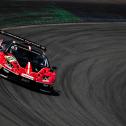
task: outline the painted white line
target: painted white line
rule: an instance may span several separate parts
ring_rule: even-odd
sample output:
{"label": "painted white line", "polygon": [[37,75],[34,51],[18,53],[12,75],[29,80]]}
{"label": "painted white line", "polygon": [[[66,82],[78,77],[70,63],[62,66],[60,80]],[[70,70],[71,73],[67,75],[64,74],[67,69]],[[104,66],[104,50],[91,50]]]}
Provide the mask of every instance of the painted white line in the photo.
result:
{"label": "painted white line", "polygon": [[44,27],[49,26],[61,26],[74,25],[78,25],[91,24],[121,24],[119,23],[124,24],[126,24],[126,22],[85,22],[81,23],[69,23],[55,24],[47,24],[35,25],[31,25],[21,26],[9,27],[0,29],[3,30],[13,30],[20,29],[29,28],[40,27],[44,26],[42,27],[46,26]]}

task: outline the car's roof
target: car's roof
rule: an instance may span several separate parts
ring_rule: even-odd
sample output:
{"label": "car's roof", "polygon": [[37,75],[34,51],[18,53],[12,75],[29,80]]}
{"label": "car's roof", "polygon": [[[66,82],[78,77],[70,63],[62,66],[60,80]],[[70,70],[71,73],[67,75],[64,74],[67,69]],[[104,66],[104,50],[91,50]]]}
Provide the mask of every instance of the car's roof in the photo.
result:
{"label": "car's roof", "polygon": [[43,54],[43,51],[41,49],[29,44],[29,45],[28,45],[21,43],[17,42],[16,44],[16,41],[12,40],[7,40],[3,41],[2,45],[3,44],[7,45],[7,47],[8,47],[12,45],[13,47],[13,45],[17,45],[17,46],[22,48],[25,49],[29,50],[30,52],[29,47],[30,45],[31,48],[31,52],[34,52],[39,54]]}
{"label": "car's roof", "polygon": [[20,44],[18,45],[24,44],[24,46],[32,46],[32,49],[35,48],[35,50],[39,50],[41,53],[41,50],[43,54],[46,50],[46,47],[41,45],[36,42],[31,41],[19,36],[13,34],[6,31],[0,30],[0,34],[7,37],[7,38],[10,37],[8,38],[13,38],[12,43],[14,39],[16,42],[16,43]]}

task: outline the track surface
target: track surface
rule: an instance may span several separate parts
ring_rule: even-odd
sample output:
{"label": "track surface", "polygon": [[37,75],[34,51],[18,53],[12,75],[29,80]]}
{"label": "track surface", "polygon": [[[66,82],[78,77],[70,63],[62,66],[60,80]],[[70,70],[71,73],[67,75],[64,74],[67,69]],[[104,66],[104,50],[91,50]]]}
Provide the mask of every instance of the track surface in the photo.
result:
{"label": "track surface", "polygon": [[36,40],[41,42],[41,44],[48,46],[47,56],[49,57],[51,64],[58,65],[58,74],[57,79],[56,86],[60,91],[60,96],[50,96],[35,92],[19,86],[8,81],[1,79],[0,82],[0,126],[125,126],[126,124],[126,24],[112,23],[108,23],[104,24],[87,24],[81,25],[59,26],[46,26],[30,28],[25,28],[14,30],[7,30],[27,38],[31,40]]}

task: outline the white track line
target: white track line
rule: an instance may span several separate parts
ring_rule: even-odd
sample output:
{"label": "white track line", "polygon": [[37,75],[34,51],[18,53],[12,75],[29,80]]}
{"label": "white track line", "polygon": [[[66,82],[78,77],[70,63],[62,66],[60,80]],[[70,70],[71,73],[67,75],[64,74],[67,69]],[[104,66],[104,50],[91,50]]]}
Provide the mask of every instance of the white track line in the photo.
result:
{"label": "white track line", "polygon": [[118,24],[123,23],[121,24],[126,24],[126,22],[84,22],[82,23],[69,23],[55,24],[48,24],[34,25],[30,25],[22,26],[18,26],[12,27],[2,28],[2,30],[11,30],[18,29],[21,28],[19,29],[27,28],[31,28],[45,26],[45,27],[48,26],[59,26],[72,25],[78,25],[91,24]]}

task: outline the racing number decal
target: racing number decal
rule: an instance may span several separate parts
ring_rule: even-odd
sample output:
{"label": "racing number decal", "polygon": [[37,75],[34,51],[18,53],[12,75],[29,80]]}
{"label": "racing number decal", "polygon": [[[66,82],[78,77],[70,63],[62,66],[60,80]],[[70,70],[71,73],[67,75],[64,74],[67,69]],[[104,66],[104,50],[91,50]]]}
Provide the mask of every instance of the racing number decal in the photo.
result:
{"label": "racing number decal", "polygon": [[9,62],[12,62],[17,61],[15,60],[17,59],[12,56],[5,56],[6,58]]}

